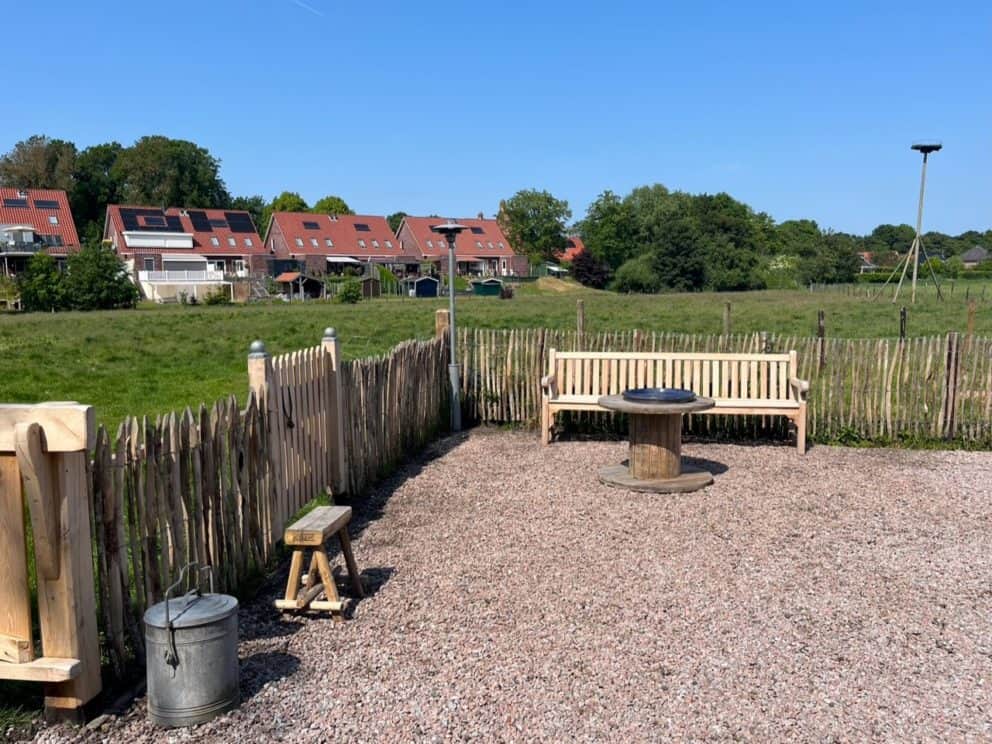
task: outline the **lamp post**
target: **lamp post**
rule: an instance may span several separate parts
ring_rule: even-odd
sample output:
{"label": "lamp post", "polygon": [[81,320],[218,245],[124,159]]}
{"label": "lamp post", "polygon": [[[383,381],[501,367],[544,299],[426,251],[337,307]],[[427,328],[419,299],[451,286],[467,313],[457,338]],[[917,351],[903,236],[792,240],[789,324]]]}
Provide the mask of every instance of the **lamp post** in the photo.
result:
{"label": "lamp post", "polygon": [[431,231],[443,235],[447,242],[449,254],[449,335],[450,355],[448,368],[451,391],[451,410],[450,423],[452,431],[460,431],[461,427],[460,406],[460,387],[456,348],[455,284],[455,268],[456,264],[455,251],[457,235],[467,228],[448,219],[446,223],[432,226]]}

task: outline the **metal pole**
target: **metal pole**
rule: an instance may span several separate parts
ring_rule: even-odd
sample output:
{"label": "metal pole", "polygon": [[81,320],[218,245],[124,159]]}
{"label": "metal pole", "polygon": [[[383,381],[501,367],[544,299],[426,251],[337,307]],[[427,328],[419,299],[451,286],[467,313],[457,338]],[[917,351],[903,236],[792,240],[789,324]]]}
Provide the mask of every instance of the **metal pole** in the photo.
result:
{"label": "metal pole", "polygon": [[455,284],[455,234],[448,234],[449,252],[449,340],[450,350],[449,375],[451,390],[450,424],[452,431],[461,431],[460,402],[460,387],[456,348]]}
{"label": "metal pole", "polygon": [[918,267],[919,262],[922,220],[928,152],[923,152],[923,159],[917,221],[916,230],[916,235],[914,240],[912,257],[914,262],[913,267],[911,299],[912,304],[915,304]]}

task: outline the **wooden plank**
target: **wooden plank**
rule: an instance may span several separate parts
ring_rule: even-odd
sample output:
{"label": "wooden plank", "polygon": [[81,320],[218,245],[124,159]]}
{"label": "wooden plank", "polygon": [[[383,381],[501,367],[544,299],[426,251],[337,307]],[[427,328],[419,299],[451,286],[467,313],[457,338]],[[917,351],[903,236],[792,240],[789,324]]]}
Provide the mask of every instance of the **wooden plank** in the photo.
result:
{"label": "wooden plank", "polygon": [[351,507],[345,506],[322,506],[314,509],[286,529],[284,540],[287,545],[312,546],[321,545],[331,535],[337,532],[350,521],[352,513]]}
{"label": "wooden plank", "polygon": [[16,681],[51,683],[62,683],[76,679],[80,676],[83,667],[80,660],[71,658],[42,657],[26,663],[8,664],[0,664],[0,679]]}
{"label": "wooden plank", "polygon": [[15,452],[15,428],[21,424],[37,423],[45,434],[44,451],[49,453],[81,451],[90,447],[95,440],[96,429],[94,409],[90,406],[82,405],[72,402],[55,402],[29,405],[13,404],[0,404],[0,452]]}
{"label": "wooden plank", "polygon": [[16,456],[12,454],[0,454],[0,576],[4,577],[0,584],[0,638],[5,639],[0,645],[0,662],[24,662],[33,659],[31,605],[28,576],[27,548],[20,472]]}
{"label": "wooden plank", "polygon": [[37,570],[40,576],[51,579],[58,579],[60,571],[59,555],[62,538],[60,527],[59,503],[51,497],[54,489],[51,461],[47,458],[44,447],[45,437],[41,427],[36,421],[16,424],[15,445],[25,500],[29,506],[34,540]]}
{"label": "wooden plank", "polygon": [[729,353],[707,352],[586,352],[579,351],[567,352],[559,351],[558,356],[564,359],[577,360],[588,359],[624,359],[629,360],[646,359],[655,359],[712,360],[772,361],[788,361],[788,353]]}

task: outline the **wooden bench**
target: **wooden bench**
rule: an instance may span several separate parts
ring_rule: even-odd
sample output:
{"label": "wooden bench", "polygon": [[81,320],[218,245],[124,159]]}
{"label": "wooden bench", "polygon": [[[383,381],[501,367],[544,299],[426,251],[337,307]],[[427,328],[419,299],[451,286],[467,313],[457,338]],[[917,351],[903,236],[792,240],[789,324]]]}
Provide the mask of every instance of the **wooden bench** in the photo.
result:
{"label": "wooden bench", "polygon": [[[359,597],[364,597],[364,592],[357,566],[353,554],[347,529],[352,513],[351,507],[342,506],[324,506],[316,508],[286,529],[284,536],[285,545],[294,546],[284,600],[275,600],[275,606],[282,610],[319,610],[332,612],[336,620],[341,620],[344,604],[339,597],[326,552],[325,543],[332,535],[337,534],[346,563],[353,591]],[[312,552],[308,572],[303,576],[304,553],[309,548]]]}
{"label": "wooden bench", "polygon": [[619,394],[628,389],[647,387],[669,387],[690,389],[698,395],[714,399],[715,407],[696,415],[779,415],[787,417],[795,426],[797,450],[805,454],[808,382],[798,379],[797,352],[772,353],[590,352],[561,352],[549,349],[548,375],[541,379],[542,394],[541,431],[543,444],[549,444],[552,438],[555,413],[562,410],[605,411],[597,402],[601,396]]}

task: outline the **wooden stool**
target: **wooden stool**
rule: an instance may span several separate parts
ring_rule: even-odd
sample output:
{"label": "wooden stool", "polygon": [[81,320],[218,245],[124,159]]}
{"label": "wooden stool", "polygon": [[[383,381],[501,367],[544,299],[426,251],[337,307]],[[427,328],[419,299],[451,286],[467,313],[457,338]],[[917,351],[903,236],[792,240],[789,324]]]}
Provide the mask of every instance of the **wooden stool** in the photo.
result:
{"label": "wooden stool", "polygon": [[[284,544],[294,546],[289,575],[284,599],[274,601],[276,608],[283,610],[312,610],[331,611],[336,620],[342,620],[343,602],[340,600],[325,549],[325,541],[333,534],[337,533],[346,563],[353,591],[359,597],[365,597],[358,569],[353,554],[347,529],[353,509],[343,506],[323,506],[316,508],[285,530]],[[305,577],[301,576],[306,548],[312,548],[310,565]],[[326,595],[324,601],[317,598],[322,594]]]}

